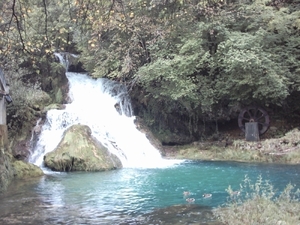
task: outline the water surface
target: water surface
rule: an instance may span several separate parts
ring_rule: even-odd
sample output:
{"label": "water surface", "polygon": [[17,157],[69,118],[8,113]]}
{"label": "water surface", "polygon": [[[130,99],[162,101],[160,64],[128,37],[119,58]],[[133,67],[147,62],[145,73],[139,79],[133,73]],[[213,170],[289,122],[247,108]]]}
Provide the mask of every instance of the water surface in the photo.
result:
{"label": "water surface", "polygon": [[[179,217],[175,220],[184,219],[178,224],[198,224],[203,218],[201,213],[208,209],[222,205],[228,200],[228,194],[225,190],[230,185],[234,190],[238,190],[246,175],[255,182],[259,175],[271,182],[279,194],[289,182],[300,189],[300,165],[284,165],[252,164],[244,163],[220,162],[187,161],[183,163],[165,168],[152,168],[148,169],[126,168],[112,171],[96,172],[50,173],[38,179],[33,179],[26,182],[15,182],[8,191],[0,196],[0,224],[34,224],[38,223],[45,224],[153,224],[154,219],[156,224],[174,224],[174,218]],[[183,191],[190,191],[190,197],[195,199],[195,203],[187,203],[183,195]],[[203,198],[203,193],[211,193],[212,197],[207,199]],[[171,214],[165,214],[166,210]]]}

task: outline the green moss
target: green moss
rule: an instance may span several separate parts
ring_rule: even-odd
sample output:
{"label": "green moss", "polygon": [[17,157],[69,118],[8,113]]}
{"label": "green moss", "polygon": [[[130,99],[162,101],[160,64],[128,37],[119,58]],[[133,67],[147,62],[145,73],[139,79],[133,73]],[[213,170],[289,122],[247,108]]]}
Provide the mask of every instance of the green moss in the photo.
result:
{"label": "green moss", "polygon": [[44,174],[42,170],[38,167],[32,164],[21,161],[14,161],[12,165],[13,166],[14,176],[14,177],[19,179],[23,179],[31,177],[36,177],[41,176]]}
{"label": "green moss", "polygon": [[63,102],[63,94],[61,89],[58,89],[55,95],[55,102],[59,103]]}
{"label": "green moss", "polygon": [[2,153],[0,157],[0,193],[6,190],[11,181],[13,177],[13,171],[11,162],[12,158],[12,157],[9,153],[5,152],[4,154]]}
{"label": "green moss", "polygon": [[62,140],[59,144],[57,148],[53,151],[45,155],[45,165],[54,170],[61,171],[99,171],[108,170],[121,167],[121,163],[119,159],[111,153],[91,136],[91,131],[89,127],[84,125],[74,125],[66,131]]}

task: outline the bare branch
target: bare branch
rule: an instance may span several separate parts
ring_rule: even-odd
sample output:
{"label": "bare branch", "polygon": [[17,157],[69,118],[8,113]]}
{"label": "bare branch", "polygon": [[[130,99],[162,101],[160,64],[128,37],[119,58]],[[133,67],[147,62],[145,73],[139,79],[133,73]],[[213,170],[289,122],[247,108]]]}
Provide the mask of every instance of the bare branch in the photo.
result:
{"label": "bare branch", "polygon": [[47,9],[46,0],[43,0],[44,9],[45,15],[45,34],[47,42],[48,43],[49,43],[48,34],[48,16]]}
{"label": "bare branch", "polygon": [[22,43],[22,46],[23,50],[26,50],[25,45],[21,32],[21,27],[20,22],[17,15],[16,14],[15,8],[16,6],[16,0],[13,0],[12,11],[12,16],[10,22],[9,22],[11,26],[11,24],[14,17],[16,20],[17,27],[21,43]]}

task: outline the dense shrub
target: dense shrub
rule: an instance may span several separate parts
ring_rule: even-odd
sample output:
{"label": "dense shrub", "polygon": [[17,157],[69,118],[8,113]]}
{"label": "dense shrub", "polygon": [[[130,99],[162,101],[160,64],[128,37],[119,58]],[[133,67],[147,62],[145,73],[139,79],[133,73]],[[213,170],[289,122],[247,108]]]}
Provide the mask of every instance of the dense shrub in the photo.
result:
{"label": "dense shrub", "polygon": [[262,224],[267,225],[284,224],[293,225],[300,224],[300,218],[299,214],[300,206],[300,190],[295,188],[292,184],[288,184],[284,190],[280,193],[277,192],[269,181],[264,181],[260,175],[254,184],[252,182],[247,176],[241,185],[238,193],[233,191],[230,186],[227,190],[229,197],[228,202],[224,208],[220,207],[213,211],[214,213],[220,221],[226,224],[233,224],[237,225],[242,224]]}

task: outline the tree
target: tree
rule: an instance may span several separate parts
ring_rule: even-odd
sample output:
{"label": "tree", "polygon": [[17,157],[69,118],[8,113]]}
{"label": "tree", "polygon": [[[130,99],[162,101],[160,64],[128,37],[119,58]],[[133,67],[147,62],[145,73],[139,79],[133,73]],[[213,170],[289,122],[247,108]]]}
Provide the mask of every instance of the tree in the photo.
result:
{"label": "tree", "polygon": [[[21,66],[31,70],[39,77],[47,74],[50,69],[55,67],[53,53],[57,51],[66,51],[80,54],[80,60],[93,77],[107,77],[127,84],[134,101],[141,105],[136,107],[136,112],[147,117],[147,122],[161,126],[169,123],[171,115],[180,118],[190,136],[199,135],[199,121],[216,121],[234,118],[241,106],[251,104],[287,106],[300,89],[299,64],[299,37],[300,29],[298,0],[257,0],[253,1],[193,0],[138,0],[132,1],[114,0],[110,1],[100,0],[61,0],[56,3],[49,1],[17,0],[12,1],[5,0],[1,5],[4,9],[0,15],[0,35],[1,51],[6,59],[13,59]],[[162,118],[155,123],[154,118]]]}

